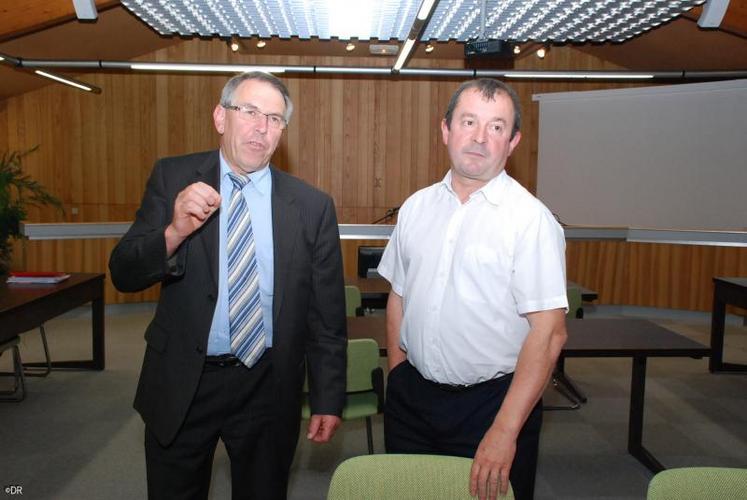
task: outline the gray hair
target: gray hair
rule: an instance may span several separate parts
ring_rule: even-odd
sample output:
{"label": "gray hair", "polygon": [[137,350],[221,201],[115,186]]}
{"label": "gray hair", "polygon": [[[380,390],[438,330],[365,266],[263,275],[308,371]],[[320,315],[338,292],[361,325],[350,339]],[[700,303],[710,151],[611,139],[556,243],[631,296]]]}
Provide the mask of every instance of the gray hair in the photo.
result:
{"label": "gray hair", "polygon": [[270,84],[283,96],[285,107],[284,118],[287,124],[290,120],[294,107],[287,88],[282,81],[272,74],[260,71],[250,71],[232,77],[225,85],[222,91],[220,102],[221,106],[229,106],[234,105],[233,99],[235,91],[244,81],[251,80],[258,80]]}
{"label": "gray hair", "polygon": [[495,79],[484,78],[463,82],[452,96],[449,103],[444,118],[447,126],[450,130],[452,117],[461,95],[465,90],[472,89],[476,89],[481,92],[485,100],[494,100],[496,95],[500,93],[509,96],[512,102],[514,113],[514,121],[511,134],[512,139],[520,129],[521,123],[521,110],[519,97],[513,88],[503,82]]}

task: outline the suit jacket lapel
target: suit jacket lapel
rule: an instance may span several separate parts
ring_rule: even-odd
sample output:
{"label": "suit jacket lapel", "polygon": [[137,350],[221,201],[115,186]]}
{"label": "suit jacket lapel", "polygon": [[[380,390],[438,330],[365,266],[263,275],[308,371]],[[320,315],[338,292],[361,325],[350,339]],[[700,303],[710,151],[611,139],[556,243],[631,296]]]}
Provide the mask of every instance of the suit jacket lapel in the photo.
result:
{"label": "suit jacket lapel", "polygon": [[[217,293],[218,285],[219,266],[218,259],[219,233],[219,223],[220,207],[201,228],[196,236],[201,242],[210,265],[208,267],[214,288]],[[218,153],[216,150],[208,159],[196,169],[194,182],[203,182],[213,187],[216,191],[220,192],[220,166]]]}
{"label": "suit jacket lapel", "polygon": [[274,286],[273,309],[273,323],[277,324],[277,320],[287,281],[287,274],[291,264],[297,238],[297,233],[300,229],[298,209],[293,196],[286,184],[285,174],[270,166],[272,177],[272,196],[271,200],[272,212],[274,264]]}

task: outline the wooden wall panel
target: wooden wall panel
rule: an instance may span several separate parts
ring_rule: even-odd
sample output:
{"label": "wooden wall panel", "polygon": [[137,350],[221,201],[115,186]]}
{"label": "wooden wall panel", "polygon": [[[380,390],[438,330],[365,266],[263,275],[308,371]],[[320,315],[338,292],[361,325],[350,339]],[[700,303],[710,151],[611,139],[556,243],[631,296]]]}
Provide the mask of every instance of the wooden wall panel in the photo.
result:
{"label": "wooden wall panel", "polygon": [[599,303],[707,311],[711,309],[713,288],[711,279],[716,276],[734,276],[747,277],[747,249],[730,247],[591,241],[570,241],[567,246],[567,274],[569,279],[599,292]]}
{"label": "wooden wall panel", "polygon": [[[218,141],[211,115],[227,76],[100,73],[80,76],[103,89],[102,95],[91,95],[57,84],[0,102],[0,151],[41,146],[25,163],[26,170],[63,200],[67,212],[63,216],[50,209],[31,209],[28,221],[100,222],[132,220],[152,165],[157,158],[215,148]],[[296,109],[272,162],[332,195],[341,223],[368,223],[383,216],[390,208],[398,206],[413,192],[441,179],[450,165],[441,138],[440,123],[450,96],[462,80],[360,76],[284,75]],[[710,306],[710,274],[747,274],[744,252],[736,249],[634,245],[605,242],[570,242],[568,246],[568,276],[600,292],[601,303],[653,305],[707,310]],[[530,99],[534,93],[573,91],[636,86],[632,84],[513,81],[523,107],[523,139],[509,162],[509,172],[532,192],[536,189],[538,138],[538,105]],[[190,40],[139,58],[143,60],[351,66],[388,65],[389,59],[337,57],[235,55],[220,41]],[[17,247],[15,266],[31,269],[64,269],[70,271],[105,271],[113,240],[30,242]],[[532,55],[517,60],[515,69],[620,69],[569,47],[557,47],[542,62]],[[119,294],[107,283],[107,302],[154,300],[157,290],[134,294]],[[357,246],[374,242],[342,242],[346,273],[355,274]],[[464,60],[413,60],[409,66],[463,68]]]}

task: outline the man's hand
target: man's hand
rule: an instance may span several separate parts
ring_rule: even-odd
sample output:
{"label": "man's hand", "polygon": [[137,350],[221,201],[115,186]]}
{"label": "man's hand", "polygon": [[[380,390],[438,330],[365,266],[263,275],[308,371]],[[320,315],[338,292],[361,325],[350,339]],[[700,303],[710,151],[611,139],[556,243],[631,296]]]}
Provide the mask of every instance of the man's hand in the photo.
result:
{"label": "man's hand", "polygon": [[470,492],[472,496],[478,495],[480,500],[496,499],[498,495],[505,496],[509,485],[509,474],[516,451],[516,436],[502,430],[493,425],[485,434],[479,445],[472,465],[470,477]]}
{"label": "man's hand", "polygon": [[312,415],[309,424],[307,434],[307,439],[317,443],[325,443],[330,440],[341,423],[341,418],[334,415]]}
{"label": "man's hand", "polygon": [[202,182],[197,182],[188,186],[178,194],[174,204],[174,212],[172,221],[165,231],[167,255],[171,256],[185,239],[204,224],[220,206],[221,202],[220,194],[212,187]]}

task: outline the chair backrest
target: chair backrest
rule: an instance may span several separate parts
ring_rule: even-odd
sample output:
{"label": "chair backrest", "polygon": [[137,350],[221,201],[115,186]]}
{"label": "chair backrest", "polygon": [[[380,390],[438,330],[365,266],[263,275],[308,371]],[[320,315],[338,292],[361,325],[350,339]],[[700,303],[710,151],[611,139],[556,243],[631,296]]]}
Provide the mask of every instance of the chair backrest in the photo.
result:
{"label": "chair backrest", "polygon": [[349,317],[355,317],[356,315],[357,309],[361,307],[362,303],[361,293],[358,287],[353,285],[345,285],[345,293],[346,315]]}
{"label": "chair backrest", "polygon": [[[350,393],[355,392],[369,391],[374,389],[372,381],[372,371],[379,367],[379,350],[378,345],[374,339],[352,339],[348,340],[347,353],[347,379],[346,392]],[[308,392],[308,375],[304,381],[303,390],[304,394]]]}
{"label": "chair backrest", "polygon": [[582,307],[582,297],[581,290],[576,287],[567,287],[567,297],[569,306],[567,316],[569,318],[575,318],[579,317],[578,312]]}
{"label": "chair backrest", "polygon": [[686,468],[677,468],[665,470],[655,475],[650,482],[648,487],[647,500],[673,500],[718,499],[747,499],[747,469],[711,467],[690,467]]}
{"label": "chair backrest", "polygon": [[379,365],[379,348],[377,342],[372,339],[352,339],[348,341],[347,356],[348,356],[347,365],[347,381],[346,392],[353,392],[368,391],[373,389],[372,378],[372,371],[376,369]]}
{"label": "chair backrest", "polygon": [[[414,455],[378,454],[351,458],[340,464],[333,474],[327,500],[380,500],[385,499],[408,500],[475,500],[469,493],[469,479],[472,462],[470,458],[427,455]],[[511,490],[505,498],[513,499]]]}

